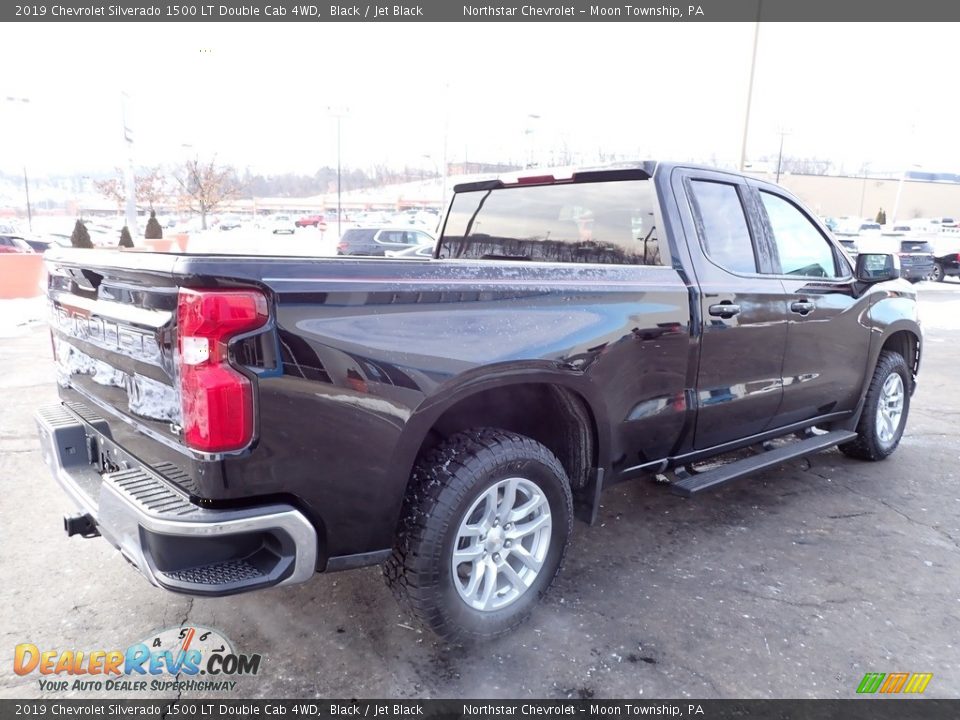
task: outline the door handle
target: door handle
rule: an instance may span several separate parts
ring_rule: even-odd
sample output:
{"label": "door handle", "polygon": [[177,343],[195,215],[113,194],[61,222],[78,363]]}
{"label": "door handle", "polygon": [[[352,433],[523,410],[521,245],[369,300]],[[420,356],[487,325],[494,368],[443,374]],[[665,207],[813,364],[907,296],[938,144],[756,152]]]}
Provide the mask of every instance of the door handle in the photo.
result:
{"label": "door handle", "polygon": [[815,305],[811,302],[806,300],[801,300],[792,303],[790,306],[791,311],[804,316],[810,313],[815,309]]}
{"label": "door handle", "polygon": [[709,306],[709,314],[712,316],[728,319],[740,313],[741,309],[739,305],[731,303],[730,301],[723,301],[722,303]]}

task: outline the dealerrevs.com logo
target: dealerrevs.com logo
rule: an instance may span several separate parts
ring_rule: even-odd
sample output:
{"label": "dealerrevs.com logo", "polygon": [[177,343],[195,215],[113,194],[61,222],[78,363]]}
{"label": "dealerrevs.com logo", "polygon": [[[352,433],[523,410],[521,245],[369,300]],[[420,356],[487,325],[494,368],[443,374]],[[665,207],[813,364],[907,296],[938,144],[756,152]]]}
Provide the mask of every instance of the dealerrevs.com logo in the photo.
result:
{"label": "dealerrevs.com logo", "polygon": [[48,692],[83,691],[134,692],[183,691],[233,691],[237,686],[236,676],[255,675],[259,672],[262,658],[261,654],[238,654],[228,639],[218,631],[202,627],[174,627],[152,633],[145,639],[126,648],[110,650],[46,649],[30,643],[17,644],[14,654],[14,672],[22,677],[37,673],[40,690]]}

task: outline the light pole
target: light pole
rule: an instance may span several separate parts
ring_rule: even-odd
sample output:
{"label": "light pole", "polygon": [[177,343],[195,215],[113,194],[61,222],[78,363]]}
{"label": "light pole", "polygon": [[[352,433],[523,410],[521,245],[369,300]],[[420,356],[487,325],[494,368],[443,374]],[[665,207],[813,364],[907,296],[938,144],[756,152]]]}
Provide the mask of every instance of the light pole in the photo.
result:
{"label": "light pole", "polygon": [[[440,169],[436,161],[431,154],[422,154],[421,158],[428,160],[433,166],[434,170],[434,174],[433,178],[437,178],[441,177]],[[424,193],[423,197],[425,198],[428,197],[428,193],[422,188],[420,191]],[[442,197],[441,200],[442,203]]]}
{"label": "light pole", "polygon": [[348,112],[348,108],[341,107],[337,108],[332,107],[328,107],[327,110],[328,115],[336,119],[336,125],[337,169],[337,222],[338,240],[342,235],[342,207],[341,198],[342,194],[341,175],[341,121],[343,116]]}
{"label": "light pole", "polygon": [[[26,158],[24,158],[23,171],[26,208],[28,219],[28,228],[32,234],[32,211],[29,192],[29,183],[26,162]],[[4,98],[4,102],[9,103],[18,103],[25,106],[30,103],[30,99],[25,97],[16,97],[8,96]]]}
{"label": "light pole", "polygon": [[789,131],[781,128],[779,132],[780,136],[780,142],[778,156],[776,176],[776,182],[779,183],[781,174],[782,160],[784,140],[784,137],[789,134]]}
{"label": "light pole", "polygon": [[760,27],[760,17],[762,6],[762,0],[758,0],[758,5],[757,20],[755,24],[749,79],[747,99],[741,147],[741,152],[739,170],[743,173],[746,163],[747,142],[751,110],[758,42],[759,31]]}
{"label": "light pole", "polygon": [[892,213],[889,219],[889,223],[892,224],[896,222],[900,207],[902,194],[907,173],[912,171],[913,168],[920,169],[922,165],[918,164],[911,164],[908,168],[904,168],[899,179],[895,198],[895,202]]}
{"label": "light pole", "polygon": [[[535,150],[534,137],[535,129],[529,122],[528,125],[525,129],[524,132],[528,140],[528,149],[527,147],[528,156],[526,166],[532,168],[535,164]],[[526,117],[527,120],[540,120],[541,115],[530,113]]]}
{"label": "light pole", "polygon": [[121,94],[122,123],[124,139],[127,150],[127,165],[125,173],[126,199],[126,206],[125,210],[126,224],[132,236],[137,237],[139,233],[137,226],[137,212],[136,181],[133,162],[133,132],[130,126],[128,111],[129,95],[124,90]]}
{"label": "light pole", "polygon": [[861,193],[859,216],[862,220],[863,217],[865,198],[865,194],[867,183],[867,179],[870,163],[864,163],[862,169],[862,175],[863,177]]}

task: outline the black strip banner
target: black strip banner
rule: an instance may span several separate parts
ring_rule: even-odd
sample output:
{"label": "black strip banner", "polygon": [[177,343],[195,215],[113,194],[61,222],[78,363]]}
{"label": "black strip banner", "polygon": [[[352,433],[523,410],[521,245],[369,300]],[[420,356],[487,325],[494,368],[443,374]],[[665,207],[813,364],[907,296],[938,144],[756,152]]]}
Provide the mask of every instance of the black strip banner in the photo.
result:
{"label": "black strip banner", "polygon": [[953,720],[960,715],[960,700],[903,700],[884,698],[844,700],[640,700],[379,700],[228,700],[206,699],[169,701],[105,700],[0,700],[0,720],[19,718],[50,720],[66,718],[113,718],[134,717],[179,718],[190,720],[235,720],[258,717],[289,720],[310,718],[329,720],[356,717],[389,720],[396,718],[443,718],[447,720],[486,720],[490,718],[580,718],[592,720],[599,718],[676,718],[712,720],[770,718],[781,720]]}
{"label": "black strip banner", "polygon": [[4,3],[0,9],[0,22],[75,22],[130,21],[153,22],[254,22],[271,21],[294,22],[401,22],[405,21],[518,22],[687,22],[750,21],[783,22],[808,21],[856,22],[960,21],[960,3],[937,0],[843,0],[682,0],[621,2],[617,0],[548,0],[475,2],[471,0],[396,0],[392,2],[325,2],[320,4],[290,0],[212,3],[183,1],[174,3],[145,0],[38,0],[28,3]]}

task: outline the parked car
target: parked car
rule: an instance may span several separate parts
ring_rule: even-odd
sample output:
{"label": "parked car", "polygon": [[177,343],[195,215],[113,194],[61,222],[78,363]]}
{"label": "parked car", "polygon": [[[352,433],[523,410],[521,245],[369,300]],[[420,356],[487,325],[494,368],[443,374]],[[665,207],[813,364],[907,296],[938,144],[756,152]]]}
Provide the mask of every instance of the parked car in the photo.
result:
{"label": "parked car", "polygon": [[[79,510],[63,521],[67,535],[102,536],[153,583],[174,592],[212,597],[308,581],[315,573],[382,563],[387,584],[421,622],[449,639],[485,639],[512,632],[547,591],[565,556],[574,518],[595,522],[604,489],[622,481],[672,474],[671,491],[687,497],[835,445],[852,458],[878,462],[895,451],[904,432],[923,351],[915,290],[899,279],[898,255],[860,252],[855,266],[805,206],[785,189],[752,177],[681,164],[646,163],[573,173],[558,182],[540,169],[535,177],[457,185],[432,262],[275,256],[252,261],[215,255],[155,255],[150,258],[69,248],[46,253],[59,402],[37,412],[42,457]],[[758,451],[702,472],[687,472],[697,462],[746,447]],[[298,619],[294,601],[276,617],[315,627],[323,618]]]}
{"label": "parked car", "polygon": [[412,258],[427,259],[432,258],[434,251],[434,243],[415,245],[402,250],[386,250],[384,256],[394,258]]}
{"label": "parked car", "polygon": [[938,282],[943,282],[946,277],[960,277],[960,252],[953,251],[934,255],[934,266],[930,278]]}
{"label": "parked car", "polygon": [[34,253],[34,249],[21,237],[9,235],[0,235],[0,253]]}
{"label": "parked car", "polygon": [[838,223],[837,228],[833,231],[836,236],[874,236],[882,234],[882,226],[876,222],[844,219]]}
{"label": "parked car", "polygon": [[890,228],[883,234],[892,235],[903,235],[910,234],[915,232],[914,228],[909,224],[901,223],[897,223],[890,226]]}
{"label": "parked car", "polygon": [[242,226],[242,217],[235,215],[225,215],[218,221],[218,226],[221,231],[227,231],[239,228]]}
{"label": "parked car", "polygon": [[297,219],[295,222],[296,227],[300,228],[309,227],[314,227],[322,230],[326,230],[326,220],[323,215],[316,214],[312,215],[305,215]]}
{"label": "parked car", "polygon": [[268,216],[264,227],[274,234],[286,233],[287,234],[294,234],[296,230],[296,226],[290,215],[280,214]]}
{"label": "parked car", "polygon": [[916,283],[929,278],[935,271],[934,253],[930,242],[921,238],[886,237],[866,239],[861,239],[858,245],[860,252],[889,253],[894,253],[899,257],[902,277],[912,283]]}
{"label": "parked car", "polygon": [[70,240],[68,235],[59,235],[49,234],[42,237],[35,236],[22,238],[35,252],[42,253],[51,247],[55,245],[66,247],[70,247]]}
{"label": "parked car", "polygon": [[856,239],[854,236],[838,236],[837,239],[841,246],[853,257],[855,257],[858,251]]}
{"label": "parked car", "polygon": [[351,228],[344,231],[337,245],[337,255],[353,255],[384,256],[387,250],[399,251],[406,250],[414,246],[428,245],[432,247],[435,243],[435,238],[424,230],[407,227],[394,227],[363,226],[355,228]]}

